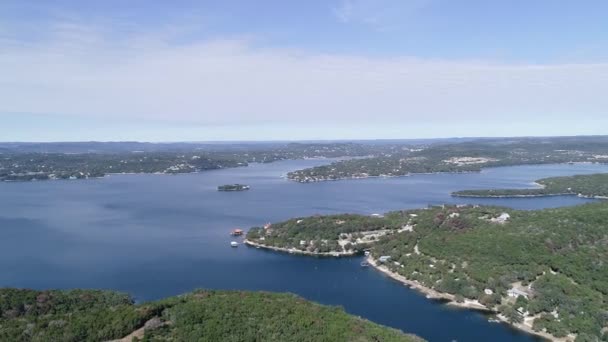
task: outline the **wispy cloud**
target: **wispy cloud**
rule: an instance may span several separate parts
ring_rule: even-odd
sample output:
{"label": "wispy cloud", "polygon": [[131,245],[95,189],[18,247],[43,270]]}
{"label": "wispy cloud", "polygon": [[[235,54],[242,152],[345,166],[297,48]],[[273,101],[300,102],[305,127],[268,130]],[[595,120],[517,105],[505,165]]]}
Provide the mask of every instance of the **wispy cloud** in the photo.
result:
{"label": "wispy cloud", "polygon": [[364,125],[373,123],[461,125],[465,123],[491,122],[496,125],[527,122],[531,120],[551,122],[564,118],[586,120],[603,120],[608,101],[604,93],[608,78],[608,64],[560,64],[544,65],[504,64],[475,61],[428,60],[410,57],[376,58],[258,47],[247,39],[211,39],[176,44],[171,30],[149,34],[134,32],[120,36],[101,28],[71,23],[54,25],[47,40],[33,44],[2,44],[0,59],[0,110],[5,121],[14,113],[25,112],[53,116],[47,113],[60,113],[82,118],[178,122],[187,122],[205,125],[241,125],[265,123],[288,126],[313,124],[319,126],[344,123]]}

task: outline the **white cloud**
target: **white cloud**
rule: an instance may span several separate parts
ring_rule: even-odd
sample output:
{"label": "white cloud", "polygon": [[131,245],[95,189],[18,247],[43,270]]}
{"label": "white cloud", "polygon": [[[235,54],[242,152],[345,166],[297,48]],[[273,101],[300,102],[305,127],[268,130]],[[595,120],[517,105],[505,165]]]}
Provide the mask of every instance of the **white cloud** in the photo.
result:
{"label": "white cloud", "polygon": [[453,125],[465,122],[522,123],[533,120],[551,124],[560,119],[603,120],[608,103],[605,91],[608,80],[608,64],[568,64],[546,65],[504,64],[470,61],[427,60],[415,58],[372,58],[344,55],[325,55],[302,51],[256,47],[246,40],[233,39],[211,40],[175,45],[163,34],[148,35],[130,34],[120,38],[98,29],[84,26],[63,24],[54,28],[51,40],[32,44],[1,42],[0,52],[0,111],[5,119],[18,112],[46,114],[57,113],[80,117],[185,122],[207,125],[234,125],[266,123],[291,125],[315,123],[333,125],[343,122],[351,124],[424,124]]}

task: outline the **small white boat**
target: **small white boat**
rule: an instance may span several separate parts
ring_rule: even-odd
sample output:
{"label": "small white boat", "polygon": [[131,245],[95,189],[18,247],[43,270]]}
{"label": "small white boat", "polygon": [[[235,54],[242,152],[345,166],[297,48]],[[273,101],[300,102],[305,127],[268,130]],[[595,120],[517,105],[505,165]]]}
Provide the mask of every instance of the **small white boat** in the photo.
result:
{"label": "small white boat", "polygon": [[368,251],[364,251],[364,255],[367,256],[371,255],[370,254],[370,252]]}
{"label": "small white boat", "polygon": [[368,267],[369,265],[369,263],[365,261],[361,262],[360,266],[363,267]]}
{"label": "small white boat", "polygon": [[238,247],[238,242],[234,241],[233,241],[230,243],[231,247]]}

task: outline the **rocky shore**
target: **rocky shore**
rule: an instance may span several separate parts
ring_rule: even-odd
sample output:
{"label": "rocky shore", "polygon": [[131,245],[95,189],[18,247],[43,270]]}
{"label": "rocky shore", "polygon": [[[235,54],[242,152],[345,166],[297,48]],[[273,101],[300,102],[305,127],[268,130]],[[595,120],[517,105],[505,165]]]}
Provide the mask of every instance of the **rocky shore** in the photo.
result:
{"label": "rocky shore", "polygon": [[511,323],[503,316],[499,314],[496,310],[489,308],[475,300],[464,299],[464,302],[457,302],[455,296],[451,294],[440,292],[425,286],[416,281],[408,279],[405,277],[392,271],[387,267],[381,264],[372,257],[368,257],[367,262],[377,270],[391,278],[400,282],[405,285],[422,293],[429,299],[444,300],[448,302],[446,304],[460,308],[476,310],[490,313],[494,313],[499,320],[515,328],[550,341],[563,342],[568,342],[573,341],[577,337],[570,335],[563,338],[558,338],[550,334],[540,331],[536,331],[532,328],[533,324],[533,319],[524,320],[522,323]]}

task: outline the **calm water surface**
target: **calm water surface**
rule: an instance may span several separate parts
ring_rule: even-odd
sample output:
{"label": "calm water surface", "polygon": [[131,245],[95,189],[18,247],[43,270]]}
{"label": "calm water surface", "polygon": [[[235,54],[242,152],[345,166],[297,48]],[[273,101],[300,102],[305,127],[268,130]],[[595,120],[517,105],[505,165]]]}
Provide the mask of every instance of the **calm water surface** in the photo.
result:
{"label": "calm water surface", "polygon": [[[341,305],[349,312],[383,324],[417,334],[431,341],[474,340],[510,341],[534,341],[533,337],[515,331],[502,324],[490,323],[481,313],[450,308],[432,301],[373,270],[359,268],[360,258],[340,259],[322,259],[281,254],[247,247],[229,248],[229,232],[232,227],[248,227],[298,216],[351,212],[367,214],[446,203],[476,203],[508,206],[523,209],[532,209],[580,204],[591,200],[572,197],[513,199],[467,199],[450,197],[450,192],[462,189],[496,187],[505,188],[530,187],[533,180],[544,177],[601,172],[608,172],[608,166],[586,164],[507,167],[486,170],[477,174],[448,174],[300,184],[283,179],[285,172],[328,162],[320,160],[299,160],[175,176],[147,175],[114,175],[103,179],[82,181],[58,181],[0,184],[0,286],[38,288],[104,288],[128,292],[138,300],[150,300],[178,294],[200,288],[288,291],[325,304]],[[251,185],[251,191],[230,193],[215,191],[217,185],[237,182]]]}

